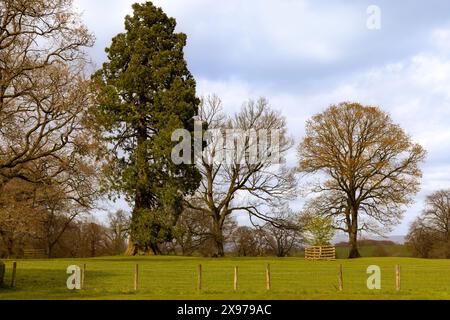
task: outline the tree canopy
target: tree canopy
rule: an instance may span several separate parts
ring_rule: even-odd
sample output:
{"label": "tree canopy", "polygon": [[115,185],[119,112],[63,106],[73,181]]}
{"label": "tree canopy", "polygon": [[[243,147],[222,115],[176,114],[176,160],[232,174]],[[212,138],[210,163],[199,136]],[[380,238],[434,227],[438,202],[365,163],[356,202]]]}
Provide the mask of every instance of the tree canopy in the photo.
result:
{"label": "tree canopy", "polygon": [[337,228],[349,234],[351,248],[349,258],[359,257],[357,245],[357,234],[363,230],[380,232],[379,226],[387,228],[397,223],[402,216],[405,206],[411,203],[414,195],[418,192],[422,173],[418,165],[424,160],[426,152],[420,145],[412,142],[410,138],[399,125],[394,123],[388,114],[377,107],[345,102],[330,107],[325,111],[314,116],[306,124],[306,134],[298,148],[299,162],[299,171],[306,174],[320,173],[319,181],[313,185],[312,190],[319,196],[310,203],[319,214],[332,216]]}
{"label": "tree canopy", "polygon": [[232,117],[226,116],[223,112],[221,100],[217,96],[213,95],[203,99],[200,109],[198,119],[207,125],[208,130],[205,134],[208,143],[201,154],[197,155],[196,162],[202,177],[201,184],[194,196],[189,198],[185,205],[192,209],[202,211],[212,220],[211,231],[217,251],[217,256],[224,256],[224,244],[223,227],[231,215],[240,211],[248,214],[252,217],[267,221],[274,220],[268,207],[278,204],[285,200],[294,198],[296,189],[295,168],[290,168],[286,165],[284,157],[292,145],[292,139],[288,136],[285,118],[278,112],[273,110],[265,97],[256,101],[250,100],[244,103],[239,111]]}

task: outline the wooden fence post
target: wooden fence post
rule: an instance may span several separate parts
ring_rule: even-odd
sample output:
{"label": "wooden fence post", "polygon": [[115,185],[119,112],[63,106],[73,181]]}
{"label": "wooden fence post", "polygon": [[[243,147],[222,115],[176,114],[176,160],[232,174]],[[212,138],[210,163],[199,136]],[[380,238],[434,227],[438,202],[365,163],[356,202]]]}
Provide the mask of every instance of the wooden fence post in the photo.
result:
{"label": "wooden fence post", "polygon": [[400,265],[396,265],[396,290],[399,291],[400,291],[401,287],[401,272]]}
{"label": "wooden fence post", "polygon": [[270,270],[270,264],[267,264],[266,271],[266,289],[269,290],[271,289],[271,285]]}
{"label": "wooden fence post", "polygon": [[341,263],[339,266],[339,291],[343,291],[343,285],[344,287],[343,278],[343,267]]}
{"label": "wooden fence post", "polygon": [[137,291],[138,289],[138,285],[139,269],[138,264],[135,265],[134,276],[134,290]]}
{"label": "wooden fence post", "polygon": [[16,272],[17,264],[15,260],[13,263],[12,270],[11,287],[14,287],[15,286],[16,278]]}
{"label": "wooden fence post", "polygon": [[198,274],[197,283],[197,289],[200,290],[202,289],[202,266],[200,263],[198,266],[198,271],[197,276]]}
{"label": "wooden fence post", "polygon": [[238,290],[238,266],[235,266],[234,273],[234,290]]}

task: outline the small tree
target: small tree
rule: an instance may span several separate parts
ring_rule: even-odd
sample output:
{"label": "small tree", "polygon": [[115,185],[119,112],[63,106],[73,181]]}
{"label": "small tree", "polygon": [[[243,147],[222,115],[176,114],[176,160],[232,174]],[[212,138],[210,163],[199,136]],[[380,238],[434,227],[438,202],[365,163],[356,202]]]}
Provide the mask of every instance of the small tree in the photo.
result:
{"label": "small tree", "polygon": [[312,191],[319,195],[315,206],[319,214],[332,216],[336,228],[348,234],[350,246],[349,258],[356,258],[360,256],[357,243],[358,233],[364,230],[381,233],[379,226],[388,229],[400,220],[406,205],[411,204],[413,197],[418,191],[422,174],[419,165],[425,159],[425,151],[420,145],[412,142],[410,137],[385,113],[377,107],[363,105],[356,103],[342,103],[330,107],[325,111],[312,117],[306,124],[306,135],[298,148],[299,162],[299,171],[306,174],[321,174],[318,182],[313,184]]}
{"label": "small tree", "polygon": [[424,223],[423,219],[417,218],[411,225],[409,229],[408,233],[406,237],[406,243],[411,250],[414,256],[422,258],[430,258],[432,254],[433,248],[436,242],[437,238],[436,233],[429,229]]}
{"label": "small tree", "polygon": [[234,248],[234,251],[237,256],[257,256],[261,255],[262,251],[256,235],[257,231],[256,229],[246,226],[241,226],[234,232],[232,236]]}
{"label": "small tree", "polygon": [[287,204],[284,204],[279,206],[271,208],[272,214],[271,221],[266,222],[263,226],[259,228],[266,241],[267,244],[275,254],[277,257],[284,257],[291,253],[295,249],[300,247],[304,240],[304,226],[293,211]]}
{"label": "small tree", "polygon": [[126,248],[126,241],[129,235],[129,225],[130,223],[128,214],[122,210],[118,210],[113,213],[112,212],[108,213],[108,230],[107,235],[109,242],[109,248],[110,254],[114,255],[118,255],[124,252]]}
{"label": "small tree", "polygon": [[300,222],[303,227],[304,233],[303,232],[304,239],[307,244],[311,246],[321,246],[330,245],[330,243],[335,234],[335,230],[333,224],[332,218],[325,216],[317,215],[309,213],[303,213],[300,218]]}
{"label": "small tree", "polygon": [[450,259],[450,190],[439,190],[428,196],[426,200],[426,206],[421,216],[417,218],[411,226],[407,238],[408,242],[418,256],[425,257],[435,256]]}

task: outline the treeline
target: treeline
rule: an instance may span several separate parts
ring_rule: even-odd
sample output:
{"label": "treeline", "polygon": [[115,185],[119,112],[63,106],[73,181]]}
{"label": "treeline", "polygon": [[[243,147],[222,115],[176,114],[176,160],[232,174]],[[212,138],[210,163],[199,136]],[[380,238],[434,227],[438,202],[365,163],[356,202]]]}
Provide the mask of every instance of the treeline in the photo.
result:
{"label": "treeline", "polygon": [[[24,249],[44,249],[47,258],[89,257],[121,255],[126,251],[129,234],[129,217],[123,210],[108,214],[107,222],[101,222],[89,216],[70,217],[62,215],[53,216],[33,214],[33,223],[28,219],[21,224],[16,218],[8,220],[3,217],[0,218],[1,223],[8,221],[8,225],[1,225],[2,231],[2,241],[0,245],[0,258],[24,258]],[[233,219],[224,227],[224,247],[228,255],[239,256],[277,256],[282,257],[299,254],[303,249],[305,242],[304,236],[306,228],[273,226],[268,224],[256,227],[240,226]],[[213,257],[217,255],[212,235],[208,233],[207,220],[191,215],[184,215],[190,219],[181,218],[174,231],[174,239],[160,247],[161,253],[166,254]]]}
{"label": "treeline", "polygon": [[[55,258],[91,257],[104,256],[121,255],[125,250],[127,245],[128,229],[129,222],[128,217],[122,210],[108,214],[107,222],[101,222],[89,216],[75,218],[62,215],[49,216],[44,214],[40,216],[35,215],[33,223],[27,221],[20,226],[15,218],[8,226],[0,225],[2,229],[0,248],[0,258],[25,258],[24,251],[28,249],[39,249],[44,251],[44,257]],[[0,220],[2,224],[5,223],[4,216]]]}
{"label": "treeline", "polygon": [[[310,220],[303,216],[294,214],[292,211],[286,210],[290,213],[289,218],[290,224],[286,223],[282,225],[275,225],[269,222],[260,225],[252,226],[239,226],[234,218],[228,219],[223,229],[223,236],[224,252],[237,256],[265,256],[269,255],[281,257],[292,255],[300,251],[308,240],[304,237],[309,233],[313,237],[317,236],[308,232],[308,227],[311,226]],[[169,244],[164,245],[164,253],[187,255],[199,255],[213,257],[217,257],[218,253],[214,238],[216,235],[212,232],[213,228],[211,226],[212,222],[210,219],[206,219],[204,213],[190,210],[183,215],[176,226],[174,241]],[[331,240],[331,236],[324,241],[327,243]]]}

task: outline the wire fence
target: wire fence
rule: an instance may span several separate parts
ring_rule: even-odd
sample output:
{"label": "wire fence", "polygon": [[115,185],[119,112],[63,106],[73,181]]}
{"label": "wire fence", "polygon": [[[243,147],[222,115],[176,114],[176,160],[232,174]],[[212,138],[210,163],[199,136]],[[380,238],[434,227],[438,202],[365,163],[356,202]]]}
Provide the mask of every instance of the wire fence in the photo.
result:
{"label": "wire fence", "polygon": [[[242,263],[231,261],[209,261],[200,266],[194,262],[171,265],[170,262],[154,264],[148,263],[120,263],[100,263],[100,261],[89,261],[80,264],[78,260],[74,265],[79,265],[82,275],[82,288],[79,292],[131,293],[135,292],[159,295],[186,295],[196,293],[253,293],[273,292],[282,293],[319,293],[342,292],[352,293],[371,292],[446,292],[450,293],[450,261],[443,266],[423,265],[405,265],[379,266],[377,273],[371,272],[367,266],[342,263],[338,261],[330,262],[273,263],[269,264],[261,261],[254,261],[250,263]],[[66,269],[70,262],[41,263],[35,260],[18,261],[13,287],[6,290],[50,292],[68,292],[67,280],[70,275]],[[5,286],[10,287],[13,275],[13,262],[9,260],[6,264]],[[367,282],[372,282],[379,276],[380,288],[370,289]],[[0,289],[0,299],[4,290]]]}

